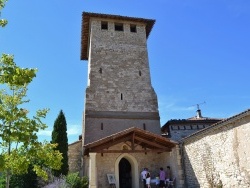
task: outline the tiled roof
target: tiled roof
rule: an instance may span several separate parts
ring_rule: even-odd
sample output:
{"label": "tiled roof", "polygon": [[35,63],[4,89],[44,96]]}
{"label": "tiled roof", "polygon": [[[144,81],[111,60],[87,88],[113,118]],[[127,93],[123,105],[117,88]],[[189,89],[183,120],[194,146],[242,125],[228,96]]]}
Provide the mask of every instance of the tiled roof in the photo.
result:
{"label": "tiled roof", "polygon": [[155,20],[151,19],[138,18],[134,17],[130,17],[117,15],[104,14],[85,12],[83,12],[82,15],[82,22],[81,41],[81,60],[87,60],[88,58],[88,52],[89,28],[89,24],[90,18],[101,18],[117,20],[123,21],[122,20],[137,22],[144,23],[146,24],[146,37],[148,37],[153,26],[155,22]]}

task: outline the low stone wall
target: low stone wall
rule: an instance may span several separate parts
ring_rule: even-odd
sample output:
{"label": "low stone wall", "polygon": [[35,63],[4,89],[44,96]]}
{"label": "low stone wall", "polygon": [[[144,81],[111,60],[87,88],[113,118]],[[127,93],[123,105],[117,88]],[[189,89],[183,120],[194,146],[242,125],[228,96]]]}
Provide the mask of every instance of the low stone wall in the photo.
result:
{"label": "low stone wall", "polygon": [[80,140],[78,141],[77,141],[71,144],[69,144],[68,149],[68,160],[69,168],[69,172],[81,172],[81,163],[82,147],[82,141]]}
{"label": "low stone wall", "polygon": [[197,187],[208,188],[212,187],[235,188],[250,188],[250,149],[249,145],[250,141],[250,110],[221,122],[199,132],[183,140],[182,147],[184,167],[184,171],[186,179],[186,187],[190,188]]}

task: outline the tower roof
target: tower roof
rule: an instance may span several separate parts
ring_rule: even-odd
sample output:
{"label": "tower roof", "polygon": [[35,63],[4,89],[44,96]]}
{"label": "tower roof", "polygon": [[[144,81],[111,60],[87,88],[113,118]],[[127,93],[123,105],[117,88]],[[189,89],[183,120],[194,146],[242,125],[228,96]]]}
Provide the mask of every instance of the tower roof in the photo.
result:
{"label": "tower roof", "polygon": [[117,15],[104,14],[85,12],[83,12],[82,15],[82,22],[81,41],[81,60],[87,60],[88,58],[88,49],[89,31],[90,33],[89,26],[90,18],[101,18],[117,20],[124,21],[129,21],[138,22],[146,24],[146,35],[147,39],[155,22],[155,20],[151,19],[138,18],[134,17],[130,17]]}

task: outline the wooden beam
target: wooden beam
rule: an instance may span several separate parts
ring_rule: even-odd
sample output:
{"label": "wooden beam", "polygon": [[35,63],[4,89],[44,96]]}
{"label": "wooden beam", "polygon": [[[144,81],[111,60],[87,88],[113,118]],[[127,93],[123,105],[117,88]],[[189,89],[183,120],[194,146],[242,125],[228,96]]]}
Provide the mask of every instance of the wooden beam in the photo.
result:
{"label": "wooden beam", "polygon": [[132,137],[132,143],[131,141],[132,146],[132,150],[134,150],[135,149],[134,144],[135,132],[133,132]]}
{"label": "wooden beam", "polygon": [[93,151],[93,150],[90,152],[103,153],[146,153],[144,152],[149,153],[156,153],[169,152],[172,150],[170,149],[154,149],[152,150],[99,150]]}
{"label": "wooden beam", "polygon": [[132,148],[130,144],[128,143],[126,142],[128,141],[123,142],[130,148]]}
{"label": "wooden beam", "polygon": [[144,143],[148,144],[149,146],[153,146],[159,148],[167,149],[169,148],[164,146],[151,141],[146,140],[138,137],[135,138],[135,139]]}
{"label": "wooden beam", "polygon": [[90,148],[90,151],[96,150],[100,150],[108,148],[114,145],[118,144],[122,142],[131,141],[131,137],[126,137],[119,139],[110,141],[106,143],[102,144],[101,144],[98,146]]}

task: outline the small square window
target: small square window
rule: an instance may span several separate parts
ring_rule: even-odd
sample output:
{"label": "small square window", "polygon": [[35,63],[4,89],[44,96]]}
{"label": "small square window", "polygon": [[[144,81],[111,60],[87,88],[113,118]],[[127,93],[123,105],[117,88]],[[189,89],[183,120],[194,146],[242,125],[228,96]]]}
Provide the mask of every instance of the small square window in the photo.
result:
{"label": "small square window", "polygon": [[123,24],[121,23],[115,23],[115,31],[123,31]]}
{"label": "small square window", "polygon": [[137,32],[136,27],[136,25],[130,25],[130,32],[132,32],[136,33]]}
{"label": "small square window", "polygon": [[104,30],[108,30],[108,22],[101,22],[101,29]]}

